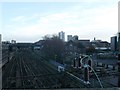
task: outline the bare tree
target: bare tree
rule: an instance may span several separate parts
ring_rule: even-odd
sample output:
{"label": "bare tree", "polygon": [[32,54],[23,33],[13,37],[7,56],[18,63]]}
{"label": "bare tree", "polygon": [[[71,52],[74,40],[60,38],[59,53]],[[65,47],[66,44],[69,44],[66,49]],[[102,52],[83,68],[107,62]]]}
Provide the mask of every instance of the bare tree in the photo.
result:
{"label": "bare tree", "polygon": [[86,52],[87,54],[91,54],[95,52],[95,49],[92,45],[90,46],[87,48],[86,47]]}
{"label": "bare tree", "polygon": [[63,41],[61,39],[60,40],[58,36],[54,35],[52,37],[48,36],[45,36],[43,39],[46,41],[43,43],[43,47],[42,50],[46,58],[50,59],[55,60],[58,62],[63,63],[63,55],[65,46]]}

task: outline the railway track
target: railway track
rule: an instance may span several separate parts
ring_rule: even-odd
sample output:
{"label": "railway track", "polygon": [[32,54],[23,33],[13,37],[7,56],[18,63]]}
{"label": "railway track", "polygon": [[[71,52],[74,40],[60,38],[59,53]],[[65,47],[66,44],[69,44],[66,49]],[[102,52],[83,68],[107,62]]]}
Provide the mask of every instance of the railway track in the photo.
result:
{"label": "railway track", "polygon": [[[55,71],[53,73],[53,70],[52,71],[49,67],[49,69],[45,67],[47,66],[44,64],[40,64],[43,63],[42,60],[40,60],[37,58],[34,60],[39,60],[39,61],[40,62],[35,64],[40,65],[38,68],[38,65],[36,69],[36,65],[33,65],[29,63],[29,66],[27,66],[31,69],[28,69],[32,71],[30,72],[34,71],[33,75],[35,76],[36,75],[40,75],[45,74],[43,75],[48,74],[52,74],[52,72],[54,75]],[[42,80],[42,83],[41,80],[37,79],[36,78],[36,82],[40,83],[41,84],[43,85],[39,85],[41,86],[39,88],[43,87],[41,88],[49,88],[50,85],[51,87],[52,83],[53,85],[51,78],[49,76],[47,80],[43,79],[45,80]],[[57,79],[55,76],[53,79],[52,77],[53,80]],[[48,84],[49,86],[47,86]],[[56,72],[57,72],[57,71],[56,70]],[[40,72],[42,73],[39,73]],[[43,84],[43,83],[44,83],[45,84]]]}
{"label": "railway track", "polygon": [[[16,71],[16,68],[15,67],[16,67],[15,65],[14,62],[17,62],[15,61],[15,57],[12,58],[11,62],[8,63],[2,68],[2,87],[7,88],[9,87],[10,80],[9,79],[10,79],[10,77],[14,77],[16,72],[15,72]],[[12,83],[14,83],[13,81]],[[15,71],[14,70],[15,70]],[[13,72],[14,71],[14,72]]]}
{"label": "railway track", "polygon": [[[76,83],[78,82],[73,80],[75,79],[70,77],[64,73],[60,73],[51,65],[41,56],[36,53],[31,52],[33,51],[26,50],[20,51],[18,51],[9,63],[9,64],[6,68],[4,76],[4,80],[5,79],[9,77],[9,79],[7,82],[7,80],[3,83],[4,87],[2,88],[5,88],[6,84],[9,80],[9,85],[8,83],[7,88],[11,88],[9,89],[16,88],[27,89],[31,88],[35,89],[35,88],[39,89],[39,88],[43,89],[48,88],[60,88],[77,87],[84,87],[83,85],[81,86],[80,83]],[[64,81],[65,83],[65,84],[62,84]],[[66,84],[67,83],[69,83],[70,84]]]}
{"label": "railway track", "polygon": [[6,86],[10,87],[14,87],[15,85],[15,81],[17,80],[12,80],[11,82],[10,78],[12,77],[16,77],[16,66],[15,62],[16,64],[16,59],[14,57],[14,60],[12,64],[12,65],[8,79],[8,85]]}

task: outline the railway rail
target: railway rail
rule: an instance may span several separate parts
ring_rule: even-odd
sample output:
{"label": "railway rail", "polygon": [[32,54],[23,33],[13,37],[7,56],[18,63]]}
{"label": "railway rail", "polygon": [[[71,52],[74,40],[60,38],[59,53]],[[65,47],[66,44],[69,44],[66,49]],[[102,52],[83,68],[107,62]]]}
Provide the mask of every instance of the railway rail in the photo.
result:
{"label": "railway rail", "polygon": [[43,58],[28,50],[23,50],[25,51],[20,51],[16,52],[16,53],[9,63],[5,65],[4,69],[3,70],[3,86],[2,84],[3,89],[10,88],[8,89],[19,88],[25,89],[28,88],[60,88],[61,86],[60,82],[59,81],[61,77],[62,74],[60,74],[55,70],[48,65],[47,62],[45,62]]}
{"label": "railway rail", "polygon": [[58,72],[56,68],[49,63],[46,58],[42,57],[38,52],[33,52],[30,50],[18,50],[14,55],[9,63],[4,67],[3,72],[3,89],[9,88],[10,89],[16,88],[27,89],[31,88],[36,89],[34,88],[38,89],[57,88],[89,88],[89,86],[84,85],[74,78],[69,75],[65,72]]}

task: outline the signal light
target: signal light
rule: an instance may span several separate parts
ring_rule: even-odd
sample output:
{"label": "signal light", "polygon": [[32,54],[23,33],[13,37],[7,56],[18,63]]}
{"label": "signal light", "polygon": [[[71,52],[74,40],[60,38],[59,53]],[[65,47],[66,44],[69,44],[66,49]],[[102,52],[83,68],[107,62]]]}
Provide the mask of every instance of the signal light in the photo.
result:
{"label": "signal light", "polygon": [[75,69],[76,65],[76,57],[73,61],[73,66]]}
{"label": "signal light", "polygon": [[81,57],[79,57],[78,62],[78,67],[81,68],[82,68]]}

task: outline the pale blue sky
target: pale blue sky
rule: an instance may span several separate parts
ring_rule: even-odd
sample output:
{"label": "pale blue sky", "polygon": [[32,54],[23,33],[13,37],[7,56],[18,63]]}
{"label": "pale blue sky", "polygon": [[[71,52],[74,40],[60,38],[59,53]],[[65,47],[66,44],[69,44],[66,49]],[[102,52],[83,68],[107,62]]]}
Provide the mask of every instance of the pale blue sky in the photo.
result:
{"label": "pale blue sky", "polygon": [[2,40],[4,40],[4,41],[13,39],[17,41],[18,42],[34,42],[40,39],[42,39],[43,36],[47,34],[58,34],[58,32],[63,31],[64,31],[66,36],[70,34],[71,35],[78,35],[80,40],[81,39],[88,39],[92,40],[95,36],[98,40],[99,39],[110,41],[110,37],[116,34],[118,30],[118,4],[118,0],[107,0],[105,1],[101,0],[84,0],[81,2],[3,2],[1,3],[2,7],[1,9],[2,21],[2,30],[0,30],[0,31],[2,35]]}

